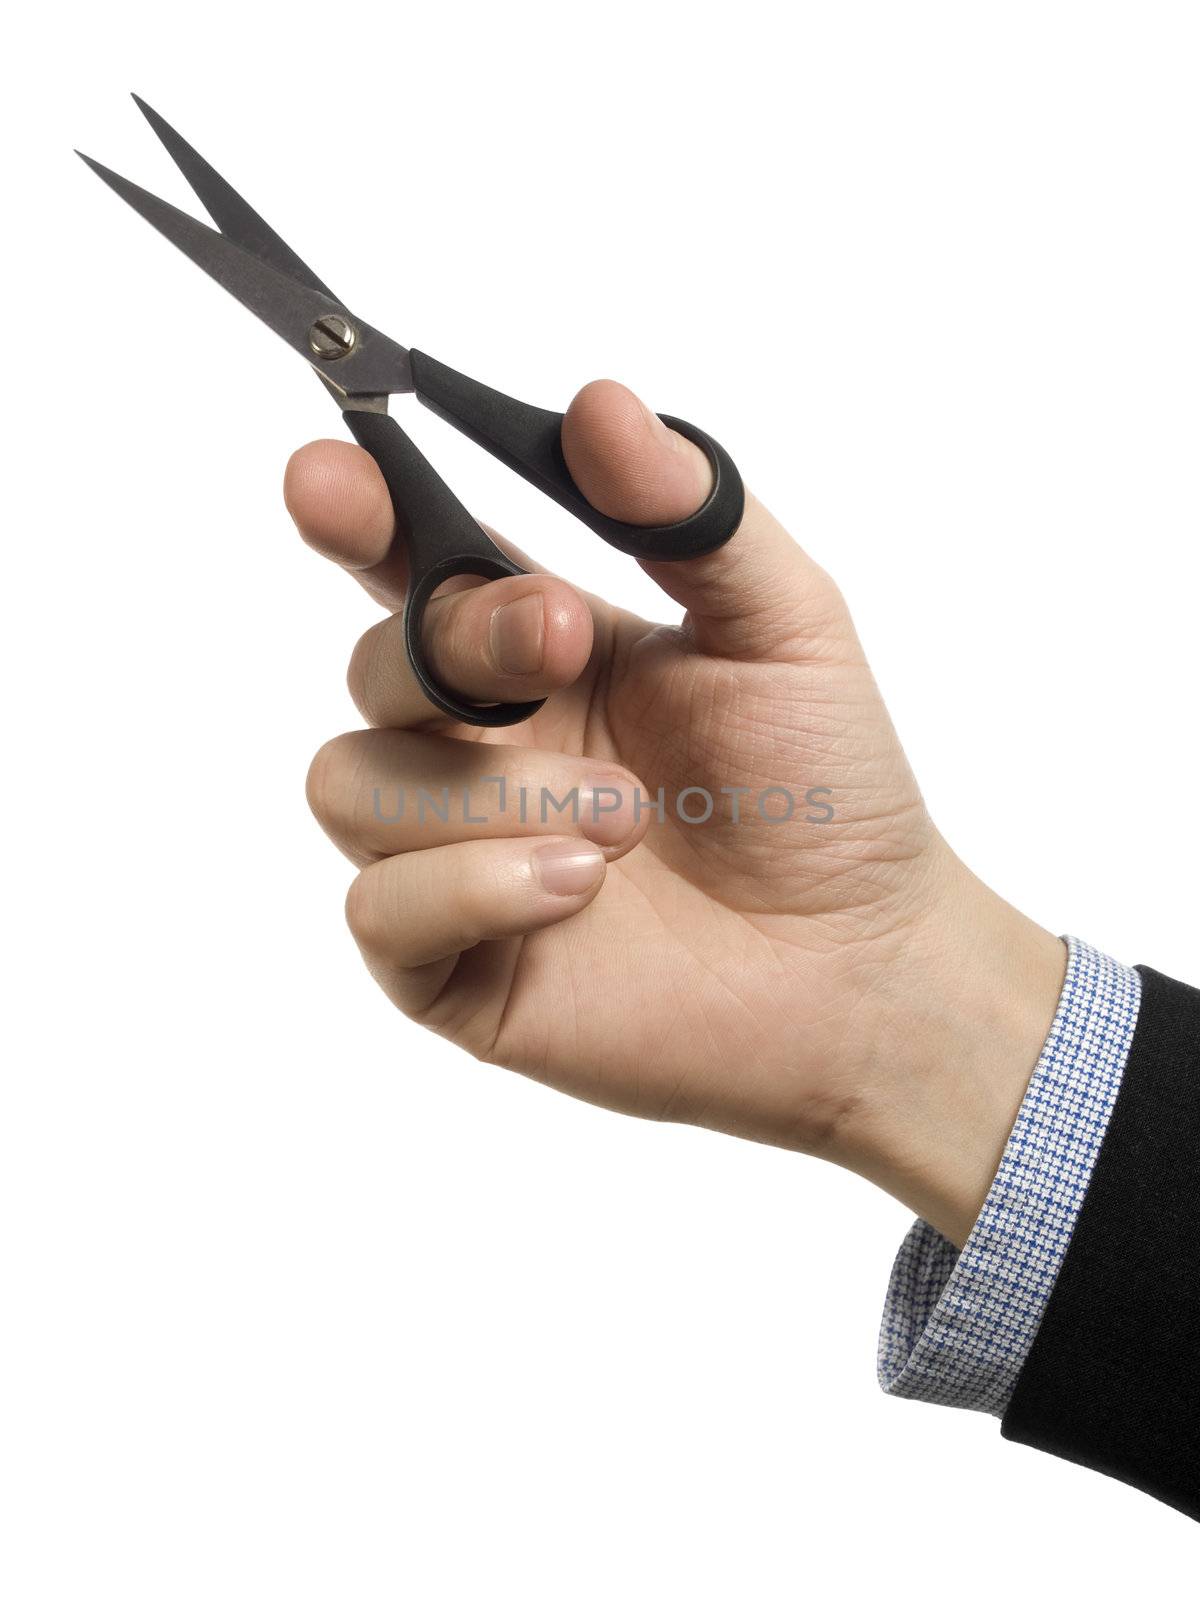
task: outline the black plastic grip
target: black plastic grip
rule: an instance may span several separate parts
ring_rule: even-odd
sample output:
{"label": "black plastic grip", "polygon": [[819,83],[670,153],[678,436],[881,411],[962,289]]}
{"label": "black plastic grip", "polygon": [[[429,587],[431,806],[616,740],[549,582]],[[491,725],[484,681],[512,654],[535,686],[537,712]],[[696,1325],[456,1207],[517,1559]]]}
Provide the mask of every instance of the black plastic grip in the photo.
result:
{"label": "black plastic grip", "polygon": [[419,401],[565,508],[606,541],[628,555],[647,560],[680,560],[707,554],[727,541],[740,525],[744,508],[744,490],[740,474],[726,451],[710,435],[679,419],[662,414],[661,421],[706,452],[715,478],[712,491],[704,505],[689,518],[669,526],[643,527],[619,522],[598,512],[578,490],[567,468],[561,446],[562,414],[525,404],[453,370],[421,351],[410,351],[413,385]]}
{"label": "black plastic grip", "polygon": [[372,455],[384,476],[395,514],[397,536],[406,542],[410,572],[404,616],[405,641],[409,662],[427,699],[443,713],[463,723],[478,726],[507,726],[527,719],[545,703],[544,699],[508,704],[476,704],[463,699],[439,681],[425,659],[421,630],[425,610],[436,589],[449,578],[468,573],[491,579],[524,574],[526,569],[519,567],[497,547],[395,421],[382,413],[346,410],[344,419],[358,443]]}

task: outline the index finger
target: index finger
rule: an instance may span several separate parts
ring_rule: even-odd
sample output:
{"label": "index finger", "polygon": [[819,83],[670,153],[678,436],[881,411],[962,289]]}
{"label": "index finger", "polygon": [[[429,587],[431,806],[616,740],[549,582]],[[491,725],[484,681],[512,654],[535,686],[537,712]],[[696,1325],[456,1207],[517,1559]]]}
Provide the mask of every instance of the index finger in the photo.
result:
{"label": "index finger", "polygon": [[[293,454],[284,473],[284,501],[304,541],[319,553],[350,572],[374,599],[393,613],[403,608],[408,579],[408,560],[402,541],[396,541],[393,508],[383,477],[373,458],[356,443],[328,438],[307,444]],[[490,536],[515,560],[531,572],[544,572],[508,541],[488,529]],[[444,592],[470,585],[474,580],[465,579],[446,584]]]}

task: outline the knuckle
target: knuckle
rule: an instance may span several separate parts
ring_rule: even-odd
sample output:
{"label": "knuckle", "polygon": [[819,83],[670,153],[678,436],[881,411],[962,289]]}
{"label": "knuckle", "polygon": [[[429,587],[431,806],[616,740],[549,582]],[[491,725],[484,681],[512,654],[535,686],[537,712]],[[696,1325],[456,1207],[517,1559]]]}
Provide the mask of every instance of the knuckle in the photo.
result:
{"label": "knuckle", "polygon": [[347,670],[347,687],[354,704],[367,723],[373,726],[386,725],[388,708],[395,696],[389,692],[388,677],[385,664],[391,619],[386,619],[368,630],[356,643]]}
{"label": "knuckle", "polygon": [[773,635],[778,645],[792,644],[808,653],[853,654],[857,651],[856,636],[848,607],[840,589],[827,571],[806,557],[803,565],[790,575],[787,582],[771,592],[764,592],[758,614],[764,634]]}
{"label": "knuckle", "polygon": [[384,941],[384,924],[376,882],[369,869],[359,872],[348,888],[345,904],[346,922],[355,941],[365,952],[380,951]]}
{"label": "knuckle", "polygon": [[816,568],[806,610],[812,629],[828,640],[834,648],[855,654],[858,650],[857,636],[849,607],[840,588],[831,576],[823,568]]}
{"label": "knuckle", "polygon": [[824,610],[831,620],[841,621],[849,619],[849,610],[843,594],[833,577],[825,568],[813,563],[811,569],[811,592],[816,605]]}
{"label": "knuckle", "polygon": [[422,628],[422,644],[428,660],[443,680],[451,683],[468,681],[478,673],[482,648],[480,641],[480,609],[479,590],[474,588],[435,597],[426,610]]}
{"label": "knuckle", "polygon": [[339,735],[323,744],[313,758],[306,779],[306,795],[311,811],[324,828],[333,828],[352,813],[362,757],[361,734],[351,732]]}

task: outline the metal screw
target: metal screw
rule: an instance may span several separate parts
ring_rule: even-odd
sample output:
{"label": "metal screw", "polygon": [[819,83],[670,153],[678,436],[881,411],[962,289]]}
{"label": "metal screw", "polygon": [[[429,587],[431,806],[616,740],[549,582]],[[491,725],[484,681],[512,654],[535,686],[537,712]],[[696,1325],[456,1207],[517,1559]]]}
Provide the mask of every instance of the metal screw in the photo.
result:
{"label": "metal screw", "polygon": [[323,360],[336,360],[350,353],[354,348],[357,341],[356,329],[344,318],[333,313],[319,318],[311,327],[309,333],[309,345],[314,354]]}

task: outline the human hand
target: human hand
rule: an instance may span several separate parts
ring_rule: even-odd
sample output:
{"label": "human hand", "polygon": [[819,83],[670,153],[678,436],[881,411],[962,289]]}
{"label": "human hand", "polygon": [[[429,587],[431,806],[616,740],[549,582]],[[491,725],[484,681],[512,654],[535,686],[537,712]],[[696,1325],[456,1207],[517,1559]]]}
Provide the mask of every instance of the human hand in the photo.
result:
{"label": "human hand", "polygon": [[[348,921],[375,978],[404,1013],[480,1056],[612,1109],[698,1124],[830,1158],[880,1183],[961,1246],[982,1203],[1055,1009],[1066,960],[1062,943],[1003,903],[959,862],[930,821],[836,586],[752,496],[735,538],[708,557],[644,567],[688,613],[681,628],[646,621],[543,573],[449,590],[428,606],[424,641],[439,678],[478,701],[552,697],[529,722],[489,731],[439,720],[409,672],[403,645],[404,553],[392,548],[392,508],[375,462],[355,445],[325,440],[297,452],[286,470],[285,499],[306,541],[353,573],[392,614],[362,637],[350,664],[350,691],[370,726],[324,745],[309,771],[309,799],[323,827],[360,869],[347,901]],[[711,488],[707,460],[618,384],[603,382],[582,389],[564,418],[563,450],[578,487],[605,514],[645,525],[671,524],[696,510]],[[578,818],[540,802],[543,788],[559,800],[579,794]],[[437,798],[445,817],[417,804],[420,789]],[[663,821],[650,809],[662,789]]]}

